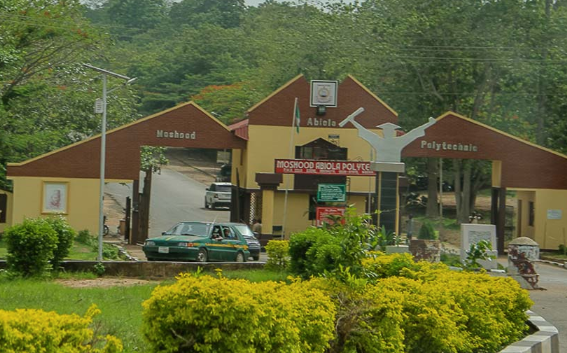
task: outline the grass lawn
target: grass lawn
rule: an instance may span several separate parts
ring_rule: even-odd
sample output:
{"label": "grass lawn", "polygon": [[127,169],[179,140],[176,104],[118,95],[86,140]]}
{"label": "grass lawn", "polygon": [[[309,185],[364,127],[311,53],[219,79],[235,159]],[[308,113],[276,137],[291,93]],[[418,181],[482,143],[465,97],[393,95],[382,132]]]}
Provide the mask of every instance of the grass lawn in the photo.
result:
{"label": "grass lawn", "polygon": [[[55,281],[29,280],[10,280],[0,275],[0,310],[9,310],[29,308],[53,311],[59,314],[77,314],[83,316],[92,304],[96,304],[102,313],[95,318],[95,322],[100,325],[100,335],[111,334],[121,339],[124,345],[124,352],[150,352],[141,334],[142,322],[142,302],[150,298],[152,291],[159,283],[152,283],[130,286],[118,286],[106,288],[96,287],[87,287],[75,288],[66,286]],[[245,278],[254,282],[270,280],[285,280],[288,274],[261,270],[239,270],[222,273],[225,276],[231,278]],[[77,275],[78,281],[82,279]],[[169,281],[162,284],[172,283]]]}
{"label": "grass lawn", "polygon": [[0,280],[0,309],[9,310],[28,308],[41,309],[45,311],[54,311],[60,314],[77,314],[83,316],[91,305],[96,304],[102,313],[94,319],[101,325],[101,334],[112,334],[121,339],[125,347],[125,352],[147,352],[141,333],[142,319],[142,302],[150,297],[152,291],[156,284],[124,287],[98,288],[70,288],[52,281],[26,280]]}
{"label": "grass lawn", "polygon": [[5,259],[6,257],[7,251],[5,242],[1,239],[0,240],[0,259]]}

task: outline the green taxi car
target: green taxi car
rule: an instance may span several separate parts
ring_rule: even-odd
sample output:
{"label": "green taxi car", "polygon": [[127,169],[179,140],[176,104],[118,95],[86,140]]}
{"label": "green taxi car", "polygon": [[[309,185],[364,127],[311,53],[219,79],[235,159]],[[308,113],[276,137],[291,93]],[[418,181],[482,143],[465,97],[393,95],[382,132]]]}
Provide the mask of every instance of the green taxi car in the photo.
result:
{"label": "green taxi car", "polygon": [[245,262],[250,255],[247,242],[243,235],[239,232],[236,223],[180,222],[164,233],[159,237],[149,238],[142,247],[148,261],[197,261],[201,262],[220,261]]}

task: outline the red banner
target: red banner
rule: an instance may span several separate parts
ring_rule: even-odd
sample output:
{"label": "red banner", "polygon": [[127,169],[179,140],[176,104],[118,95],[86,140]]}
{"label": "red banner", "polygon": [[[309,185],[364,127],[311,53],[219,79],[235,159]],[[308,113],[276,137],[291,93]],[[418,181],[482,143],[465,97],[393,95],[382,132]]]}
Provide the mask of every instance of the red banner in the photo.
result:
{"label": "red banner", "polygon": [[[327,223],[332,225],[334,222],[327,216],[343,216],[345,212],[345,207],[316,207],[316,223],[319,228],[323,223]],[[344,224],[344,218],[340,221]]]}
{"label": "red banner", "polygon": [[325,175],[363,176],[374,176],[375,172],[370,169],[370,162],[340,161],[310,160],[294,159],[275,159],[275,172],[283,174],[302,174]]}

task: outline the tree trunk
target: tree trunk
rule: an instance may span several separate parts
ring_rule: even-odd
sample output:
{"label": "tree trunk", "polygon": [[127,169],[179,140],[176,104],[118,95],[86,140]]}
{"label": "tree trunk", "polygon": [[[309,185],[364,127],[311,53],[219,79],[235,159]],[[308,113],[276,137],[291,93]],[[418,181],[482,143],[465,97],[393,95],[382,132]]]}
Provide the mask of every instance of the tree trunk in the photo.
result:
{"label": "tree trunk", "polygon": [[432,218],[439,217],[439,212],[437,199],[438,199],[437,181],[438,177],[438,158],[428,158],[427,162],[428,178],[428,195],[426,211],[426,216]]}

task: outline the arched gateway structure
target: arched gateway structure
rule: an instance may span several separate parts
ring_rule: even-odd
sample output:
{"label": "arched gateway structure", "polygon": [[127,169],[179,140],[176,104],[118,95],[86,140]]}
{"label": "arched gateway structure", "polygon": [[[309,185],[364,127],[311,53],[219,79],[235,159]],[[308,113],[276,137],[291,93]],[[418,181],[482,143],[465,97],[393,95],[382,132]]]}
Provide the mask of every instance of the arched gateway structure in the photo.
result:
{"label": "arched gateway structure", "polygon": [[[250,221],[255,217],[263,218],[263,233],[276,234],[284,230],[287,235],[315,224],[317,206],[338,206],[337,202],[317,200],[318,184],[345,184],[346,198],[341,204],[354,204],[359,212],[365,212],[375,189],[366,167],[371,155],[370,146],[357,136],[357,130],[350,124],[340,128],[339,123],[358,108],[364,107],[365,111],[356,118],[358,123],[376,133],[382,133],[375,126],[386,123],[398,123],[397,113],[350,75],[335,88],[336,104],[325,107],[313,102],[313,87],[326,88],[325,84],[316,86],[299,75],[250,109],[245,120],[227,127],[194,103],[186,103],[110,131],[107,136],[106,180],[116,182],[133,182],[136,191],[139,177],[141,146],[159,146],[222,149],[232,149],[232,183],[239,186],[238,198],[233,198],[232,220]],[[435,157],[492,160],[492,220],[497,226],[500,251],[504,242],[505,190],[516,190],[518,200],[517,235],[532,237],[542,248],[556,249],[559,244],[565,244],[564,230],[567,226],[567,157],[453,113],[449,112],[437,118],[437,122],[426,130],[425,135],[403,149],[402,157]],[[20,223],[24,218],[57,212],[65,214],[73,228],[98,232],[98,216],[100,135],[21,163],[8,165],[8,177],[14,181],[13,207],[9,223]],[[345,170],[312,170],[277,173],[276,160],[331,160],[336,163],[326,163]],[[51,208],[48,198],[50,193],[61,193],[62,200]],[[294,116],[294,102],[298,98],[299,120]],[[399,206],[396,211],[396,229],[399,230]],[[394,188],[399,181],[393,180]]]}

